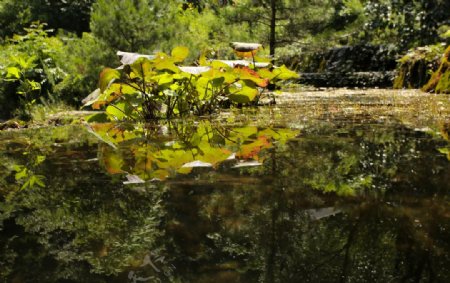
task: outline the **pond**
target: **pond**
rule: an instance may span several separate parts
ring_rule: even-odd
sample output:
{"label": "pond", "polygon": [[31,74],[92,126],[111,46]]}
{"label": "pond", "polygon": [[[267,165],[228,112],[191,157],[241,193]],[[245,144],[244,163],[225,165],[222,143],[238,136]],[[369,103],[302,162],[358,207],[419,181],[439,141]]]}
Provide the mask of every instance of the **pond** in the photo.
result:
{"label": "pond", "polygon": [[277,105],[229,110],[214,118],[164,122],[154,125],[119,124],[79,124],[0,132],[1,165],[0,210],[0,277],[3,282],[391,282],[450,282],[450,98],[413,91],[335,89],[281,93]]}

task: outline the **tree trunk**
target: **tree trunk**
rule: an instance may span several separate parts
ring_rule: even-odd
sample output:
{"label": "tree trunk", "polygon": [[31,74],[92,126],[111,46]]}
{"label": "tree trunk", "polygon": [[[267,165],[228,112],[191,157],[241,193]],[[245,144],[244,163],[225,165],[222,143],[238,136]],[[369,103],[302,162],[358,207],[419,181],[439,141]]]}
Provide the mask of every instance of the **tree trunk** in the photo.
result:
{"label": "tree trunk", "polygon": [[275,53],[276,34],[275,36],[276,29],[276,11],[277,13],[276,6],[276,0],[270,0],[271,15],[270,20],[270,36],[269,40],[270,54],[273,60]]}

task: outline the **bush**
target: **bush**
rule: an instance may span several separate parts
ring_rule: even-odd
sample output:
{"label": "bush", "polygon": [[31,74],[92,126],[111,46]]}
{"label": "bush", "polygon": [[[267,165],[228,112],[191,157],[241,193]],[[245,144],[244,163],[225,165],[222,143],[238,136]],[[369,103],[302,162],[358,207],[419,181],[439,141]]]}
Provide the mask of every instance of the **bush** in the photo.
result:
{"label": "bush", "polygon": [[43,29],[45,25],[40,23],[34,23],[30,27],[25,29],[27,34],[22,36],[16,35],[11,39],[9,44],[0,47],[0,112],[1,118],[8,118],[15,114],[25,118],[29,118],[29,110],[31,105],[43,99],[48,98],[57,84],[62,81],[66,74],[55,62],[55,58],[62,55],[63,45],[62,41],[55,37],[47,37],[47,31]]}
{"label": "bush", "polygon": [[398,59],[397,75],[394,81],[394,88],[398,89],[407,88],[420,88],[426,84],[430,78],[432,72],[436,70],[439,65],[439,60],[445,48],[440,44],[416,48],[411,50],[399,60]]}
{"label": "bush", "polygon": [[96,88],[99,75],[101,70],[107,66],[111,66],[118,65],[117,57],[114,50],[101,41],[96,38],[90,33],[84,33],[81,38],[69,35],[64,36],[60,36],[61,40],[65,43],[62,51],[56,59],[56,63],[67,73],[64,79],[54,88],[54,92],[59,98],[72,105],[80,106],[81,100],[89,94],[92,90]]}
{"label": "bush", "polygon": [[441,59],[441,63],[438,69],[432,75],[429,82],[423,87],[423,90],[429,92],[441,93],[445,93],[450,94],[450,46],[448,46]]}

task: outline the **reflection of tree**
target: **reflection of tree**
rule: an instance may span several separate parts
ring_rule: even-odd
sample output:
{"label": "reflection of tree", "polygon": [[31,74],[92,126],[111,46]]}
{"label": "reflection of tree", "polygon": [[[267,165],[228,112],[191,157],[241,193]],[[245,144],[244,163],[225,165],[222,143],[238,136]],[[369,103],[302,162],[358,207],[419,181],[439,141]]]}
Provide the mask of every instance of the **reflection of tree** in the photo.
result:
{"label": "reflection of tree", "polygon": [[[449,164],[435,149],[440,142],[424,133],[394,126],[350,126],[325,123],[319,127],[303,128],[301,136],[292,131],[244,126],[215,128],[208,125],[157,127],[145,137],[142,130],[134,131],[127,126],[101,129],[101,125],[93,129],[107,143],[99,145],[96,138],[74,128],[63,133],[56,130],[50,134],[29,134],[31,142],[15,143],[15,148],[5,148],[5,163],[24,163],[22,148],[47,156],[38,174],[45,175],[48,187],[18,191],[5,200],[5,196],[16,187],[8,172],[4,174],[8,188],[1,191],[0,217],[3,230],[0,237],[0,274],[8,280],[19,279],[23,281],[51,281],[126,282],[130,270],[144,278],[155,275],[166,281],[203,282],[385,282],[449,281],[450,222],[448,218]],[[192,168],[189,175],[173,174],[163,182],[123,185],[125,172],[148,178],[135,169],[144,168],[143,173],[150,174],[154,168],[177,168],[195,159],[213,164],[213,168]],[[139,267],[149,250],[164,255],[176,269],[170,277]],[[234,153],[237,160],[222,160],[206,153],[228,150],[226,157]],[[257,160],[262,166],[232,168],[241,160]],[[190,152],[192,159],[177,159],[177,151]],[[175,158],[161,158],[163,153]]]}
{"label": "reflection of tree", "polygon": [[[36,145],[26,147],[29,152],[47,153],[44,167],[38,173],[46,176],[47,188],[32,188],[16,192],[5,201],[3,194],[0,209],[1,228],[0,253],[1,275],[6,281],[39,282],[59,282],[64,279],[73,282],[111,282],[118,274],[126,279],[126,271],[132,268],[138,268],[145,254],[151,252],[165,253],[157,241],[164,235],[158,227],[165,212],[160,204],[164,191],[164,186],[156,186],[150,191],[125,187],[117,180],[111,180],[96,163],[97,145],[81,129],[72,127],[66,130],[58,128],[49,133],[48,128],[45,139],[38,131],[30,134],[25,145]],[[7,151],[11,159],[22,160],[22,145],[16,144],[17,149],[11,149]],[[14,189],[16,185],[11,181],[8,186]]]}
{"label": "reflection of tree", "polygon": [[[319,133],[310,132],[306,129],[301,137],[286,144],[268,149],[263,167],[259,169],[245,169],[227,172],[233,176],[237,174],[257,177],[250,183],[234,182],[232,177],[226,185],[215,183],[197,188],[193,196],[189,196],[190,185],[173,184],[170,204],[175,205],[167,217],[173,217],[180,227],[194,221],[202,221],[202,229],[194,229],[187,238],[174,230],[167,231],[175,239],[176,251],[183,253],[185,248],[190,246],[190,239],[195,238],[197,250],[191,251],[190,260],[186,262],[193,272],[185,271],[193,278],[207,266],[219,282],[223,272],[233,270],[234,282],[415,282],[419,280],[444,282],[448,280],[448,239],[447,197],[449,189],[447,177],[449,166],[433,149],[436,142],[424,133],[394,126],[385,128],[381,131],[372,130],[376,125],[347,128],[339,125]],[[332,207],[338,212],[321,217],[315,208]],[[178,218],[176,204],[188,201],[183,204],[187,218]],[[368,179],[366,183],[354,181]],[[198,210],[202,217],[198,220]]]}

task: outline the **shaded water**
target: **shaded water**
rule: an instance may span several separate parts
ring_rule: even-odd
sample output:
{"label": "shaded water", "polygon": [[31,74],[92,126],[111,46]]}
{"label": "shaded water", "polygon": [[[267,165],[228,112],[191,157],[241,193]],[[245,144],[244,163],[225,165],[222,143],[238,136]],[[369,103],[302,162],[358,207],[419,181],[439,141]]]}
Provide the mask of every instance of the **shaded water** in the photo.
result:
{"label": "shaded water", "polygon": [[450,282],[450,209],[449,98],[426,95],[422,93],[373,90],[337,90],[321,92],[284,93],[276,106],[231,111],[211,120],[181,121],[145,126],[121,124],[71,125],[0,133],[1,164],[0,211],[0,279],[7,282]]}

